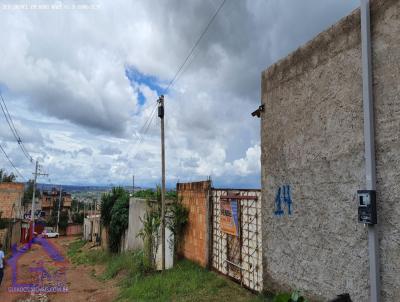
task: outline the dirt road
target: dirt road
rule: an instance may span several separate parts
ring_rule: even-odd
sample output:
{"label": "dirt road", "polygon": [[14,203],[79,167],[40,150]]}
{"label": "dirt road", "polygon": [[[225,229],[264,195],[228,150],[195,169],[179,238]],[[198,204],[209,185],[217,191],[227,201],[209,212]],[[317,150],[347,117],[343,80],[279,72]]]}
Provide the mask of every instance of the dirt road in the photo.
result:
{"label": "dirt road", "polygon": [[[19,293],[10,291],[19,291],[22,286],[13,289],[12,277],[15,270],[12,264],[7,265],[3,282],[0,288],[0,302],[7,302],[49,301],[59,302],[72,301],[76,302],[85,301],[92,301],[105,302],[112,301],[118,296],[118,289],[115,281],[100,281],[94,277],[94,272],[101,270],[101,267],[95,267],[75,266],[68,260],[66,252],[69,244],[74,238],[62,237],[58,239],[50,239],[43,245],[33,244],[29,250],[19,249],[18,256],[16,263],[16,283],[20,284],[37,284],[40,282],[46,286],[53,285],[57,278],[57,287],[53,286],[52,289],[56,288],[59,292],[43,294]],[[54,262],[54,255],[48,255],[55,252],[59,255],[64,258],[63,261]],[[43,276],[44,272],[51,282],[44,280]]]}

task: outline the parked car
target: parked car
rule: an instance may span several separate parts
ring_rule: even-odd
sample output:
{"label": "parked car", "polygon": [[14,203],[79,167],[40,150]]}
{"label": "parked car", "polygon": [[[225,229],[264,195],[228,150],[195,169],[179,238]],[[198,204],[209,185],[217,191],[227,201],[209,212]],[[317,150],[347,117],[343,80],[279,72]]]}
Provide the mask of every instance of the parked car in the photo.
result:
{"label": "parked car", "polygon": [[59,233],[54,231],[44,231],[43,234],[45,238],[57,238],[59,237]]}

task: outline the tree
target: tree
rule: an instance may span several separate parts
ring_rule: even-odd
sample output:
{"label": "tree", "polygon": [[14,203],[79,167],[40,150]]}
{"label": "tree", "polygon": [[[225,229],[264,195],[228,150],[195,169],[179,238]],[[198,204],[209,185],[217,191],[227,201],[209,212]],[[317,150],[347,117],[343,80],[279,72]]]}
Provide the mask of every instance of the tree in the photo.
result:
{"label": "tree", "polygon": [[111,252],[116,253],[120,250],[120,245],[122,236],[128,227],[129,219],[129,194],[125,190],[125,193],[119,196],[112,208],[111,213],[111,218],[109,228],[109,246]]}
{"label": "tree", "polygon": [[[158,185],[157,187],[154,191],[154,189],[150,189],[142,190],[135,192],[133,196],[139,198],[157,200],[161,200],[161,189]],[[176,200],[177,198],[177,192],[173,190],[169,190],[171,191],[166,191],[166,199],[169,200]]]}
{"label": "tree", "polygon": [[107,227],[110,225],[111,219],[111,212],[114,205],[118,199],[122,196],[126,195],[128,193],[121,187],[114,187],[110,193],[103,194],[101,200],[101,216],[102,224]]}
{"label": "tree", "polygon": [[82,224],[84,221],[84,214],[79,212],[74,212],[76,213],[72,214],[72,221],[77,224]]}
{"label": "tree", "polygon": [[57,223],[59,206],[60,206],[59,229],[65,230],[67,228],[69,219],[68,211],[64,210],[62,210],[63,206],[63,204],[62,199],[60,203],[59,204],[58,200],[54,203],[53,208],[50,216],[45,223],[49,226],[57,227]]}
{"label": "tree", "polygon": [[84,209],[84,203],[75,198],[74,197],[71,203],[71,211],[75,212],[79,212]]}
{"label": "tree", "polygon": [[16,177],[13,173],[7,174],[5,170],[1,169],[0,170],[0,182],[15,182],[16,178]]}
{"label": "tree", "polygon": [[129,193],[121,187],[114,187],[110,193],[103,194],[101,202],[101,219],[102,223],[108,231],[109,248],[111,252],[116,253],[119,251],[120,247],[121,238],[125,230],[127,229],[129,220]]}
{"label": "tree", "polygon": [[29,180],[27,184],[27,186],[24,192],[23,201],[24,205],[31,202],[32,200],[33,194],[34,182],[33,180]]}
{"label": "tree", "polygon": [[59,229],[65,230],[67,228],[69,219],[68,211],[64,210],[60,212],[59,227]]}

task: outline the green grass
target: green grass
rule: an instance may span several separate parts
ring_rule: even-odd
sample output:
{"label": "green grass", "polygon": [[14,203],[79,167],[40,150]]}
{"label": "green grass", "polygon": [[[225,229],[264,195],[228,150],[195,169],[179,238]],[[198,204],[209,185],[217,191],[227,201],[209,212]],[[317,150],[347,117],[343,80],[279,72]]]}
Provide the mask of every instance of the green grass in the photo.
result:
{"label": "green grass", "polygon": [[162,273],[155,273],[141,278],[127,287],[123,287],[118,301],[191,301],[248,302],[271,301],[263,297],[254,295],[237,284],[213,272],[208,271],[187,260],[179,262],[174,268]]}
{"label": "green grass", "polygon": [[82,251],[85,242],[79,240],[71,243],[68,250],[68,255],[72,263],[79,265],[88,265],[101,264],[105,266],[105,272],[100,276],[95,277],[103,280],[107,280],[120,275],[122,280],[120,288],[120,294],[117,301],[187,301],[250,302],[273,301],[265,297],[255,295],[225,277],[206,270],[191,262],[186,260],[181,261],[173,268],[163,273],[151,271],[143,262],[144,257],[141,251],[126,253],[115,255],[99,250]]}
{"label": "green grass", "polygon": [[82,251],[82,247],[85,245],[85,241],[78,240],[71,243],[69,246],[67,254],[72,263],[78,265],[89,265],[100,264],[105,265],[105,270],[103,274],[96,277],[102,280],[107,280],[115,277],[120,273],[124,274],[124,281],[122,285],[132,282],[150,270],[143,264],[143,253],[140,251],[117,254],[113,254],[100,250],[96,250]]}
{"label": "green grass", "polygon": [[72,263],[77,265],[86,264],[103,264],[108,262],[111,255],[103,251],[99,250],[95,250],[83,252],[82,249],[86,242],[82,240],[77,240],[71,243],[70,242],[68,249],[67,254]]}

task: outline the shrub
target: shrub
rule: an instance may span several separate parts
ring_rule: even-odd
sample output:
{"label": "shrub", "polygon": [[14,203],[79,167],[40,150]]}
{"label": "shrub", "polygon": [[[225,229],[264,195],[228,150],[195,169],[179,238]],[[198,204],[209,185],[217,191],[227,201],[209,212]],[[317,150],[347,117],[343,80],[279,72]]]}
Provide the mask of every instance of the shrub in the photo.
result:
{"label": "shrub", "polygon": [[77,212],[72,215],[72,220],[74,223],[81,224],[84,222],[84,215],[83,213],[79,213]]}
{"label": "shrub", "polygon": [[184,231],[188,221],[189,210],[182,204],[182,200],[176,200],[168,207],[168,215],[169,219],[167,221],[167,226],[170,230],[174,238],[170,238],[170,243],[173,247],[175,256],[176,256],[179,249],[179,245],[181,241]]}
{"label": "shrub", "polygon": [[117,200],[113,206],[111,212],[111,219],[109,227],[109,247],[111,252],[116,253],[120,250],[120,245],[122,236],[128,227],[129,219],[129,196],[126,191],[124,195],[119,196]]}
{"label": "shrub", "polygon": [[128,192],[121,187],[114,187],[110,193],[107,193],[102,196],[101,207],[101,219],[102,223],[108,230],[109,250],[114,253],[117,253],[120,249],[121,238],[125,231],[128,227],[129,219],[129,196]]}
{"label": "shrub", "polygon": [[292,294],[288,293],[281,293],[277,295],[274,297],[273,302],[308,302],[308,300],[304,298],[304,297],[300,295],[299,291],[294,291]]}
{"label": "shrub", "polygon": [[159,229],[161,224],[161,209],[159,203],[153,204],[149,201],[147,201],[148,208],[143,218],[140,218],[143,224],[143,228],[139,232],[138,236],[141,237],[144,242],[144,256],[146,260],[146,264],[150,266],[154,266],[156,256],[160,237],[159,233]]}

